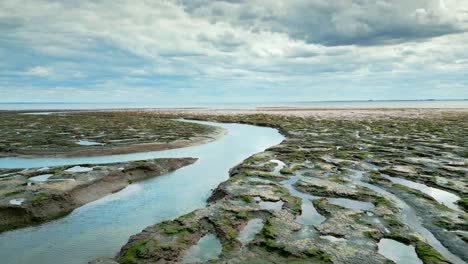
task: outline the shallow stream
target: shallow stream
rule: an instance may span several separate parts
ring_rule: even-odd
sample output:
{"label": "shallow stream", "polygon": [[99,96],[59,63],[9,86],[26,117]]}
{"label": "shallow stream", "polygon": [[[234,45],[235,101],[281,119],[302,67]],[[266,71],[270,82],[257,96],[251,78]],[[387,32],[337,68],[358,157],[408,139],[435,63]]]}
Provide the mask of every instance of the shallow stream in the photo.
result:
{"label": "shallow stream", "polygon": [[101,163],[122,162],[157,158],[190,157],[200,158],[197,162],[172,173],[130,185],[121,191],[78,208],[66,217],[41,225],[7,232],[0,234],[0,250],[1,262],[6,264],[53,263],[81,264],[100,256],[114,256],[127,241],[130,236],[153,224],[174,218],[205,206],[212,189],[227,179],[229,169],[255,153],[280,143],[284,138],[276,129],[239,124],[225,124],[197,121],[189,121],[197,123],[218,126],[226,129],[228,134],[213,142],[202,145],[164,151],[93,157],[65,158],[0,158],[0,168],[24,168]]}

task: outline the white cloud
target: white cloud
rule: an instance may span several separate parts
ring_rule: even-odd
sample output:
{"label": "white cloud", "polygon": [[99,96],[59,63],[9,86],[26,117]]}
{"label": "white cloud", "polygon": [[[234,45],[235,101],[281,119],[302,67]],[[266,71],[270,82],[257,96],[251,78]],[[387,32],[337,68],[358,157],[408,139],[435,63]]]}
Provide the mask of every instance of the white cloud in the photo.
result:
{"label": "white cloud", "polygon": [[[0,64],[2,72],[13,72],[23,65],[23,74],[54,80],[52,86],[65,85],[59,82],[74,81],[69,87],[81,86],[96,93],[91,87],[113,90],[112,85],[119,85],[123,90],[141,86],[165,89],[187,89],[193,87],[202,93],[211,94],[218,91],[246,93],[247,88],[268,90],[275,94],[288,89],[301,90],[298,95],[322,93],[325,98],[329,89],[337,89],[337,94],[356,96],[349,90],[363,86],[372,89],[389,91],[395,85],[405,86],[404,80],[410,76],[417,79],[411,82],[415,91],[428,85],[432,79],[441,78],[454,85],[468,82],[462,71],[468,72],[468,49],[465,44],[468,40],[468,3],[454,0],[375,1],[371,0],[338,1],[308,0],[275,1],[271,0],[243,1],[211,1],[205,0],[175,1],[82,1],[78,2],[37,0],[33,1],[7,0],[0,3],[0,27],[6,44],[13,43],[18,45],[0,46],[0,55],[21,47],[17,52],[20,56],[13,56]],[[0,84],[4,87],[19,87],[18,80],[0,73]],[[45,66],[31,65],[38,56]],[[21,56],[26,57],[19,66]],[[459,93],[460,89],[454,89],[454,93]]]}
{"label": "white cloud", "polygon": [[48,77],[53,75],[53,70],[50,68],[42,66],[38,66],[31,68],[27,71],[23,73],[26,75],[36,76],[43,77]]}

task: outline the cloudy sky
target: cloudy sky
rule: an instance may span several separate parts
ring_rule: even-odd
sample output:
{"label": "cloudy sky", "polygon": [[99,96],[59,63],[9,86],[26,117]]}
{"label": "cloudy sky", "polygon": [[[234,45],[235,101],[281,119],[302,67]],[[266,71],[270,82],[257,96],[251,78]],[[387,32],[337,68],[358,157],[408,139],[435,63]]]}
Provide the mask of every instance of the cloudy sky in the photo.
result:
{"label": "cloudy sky", "polygon": [[383,99],[468,98],[468,1],[464,0],[230,0],[161,0],[145,1],[123,0],[63,0],[59,1],[31,0],[1,0],[0,5],[0,102],[39,102],[43,101],[92,102],[189,102],[282,101]]}

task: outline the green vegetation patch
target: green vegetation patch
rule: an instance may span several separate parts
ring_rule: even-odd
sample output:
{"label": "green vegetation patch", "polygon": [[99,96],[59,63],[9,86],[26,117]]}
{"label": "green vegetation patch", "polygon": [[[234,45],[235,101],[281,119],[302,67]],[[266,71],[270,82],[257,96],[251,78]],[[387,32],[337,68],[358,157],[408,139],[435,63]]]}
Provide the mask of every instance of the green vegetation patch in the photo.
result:
{"label": "green vegetation patch", "polygon": [[124,255],[120,257],[119,262],[123,264],[128,264],[135,263],[138,258],[142,257],[142,255],[146,249],[146,247],[147,241],[140,241],[132,245],[126,250]]}
{"label": "green vegetation patch", "polygon": [[446,263],[451,263],[443,257],[440,253],[427,244],[423,242],[417,242],[415,246],[416,252],[418,256],[425,264]]}
{"label": "green vegetation patch", "polygon": [[33,203],[37,203],[45,199],[49,196],[47,193],[39,193],[35,195],[31,200]]}

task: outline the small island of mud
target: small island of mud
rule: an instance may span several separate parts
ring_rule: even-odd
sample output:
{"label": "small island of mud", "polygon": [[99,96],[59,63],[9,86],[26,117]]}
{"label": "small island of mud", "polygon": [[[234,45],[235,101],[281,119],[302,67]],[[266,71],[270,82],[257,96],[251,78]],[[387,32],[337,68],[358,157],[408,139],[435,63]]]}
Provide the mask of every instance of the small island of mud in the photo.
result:
{"label": "small island of mud", "polygon": [[56,156],[68,157],[110,155],[164,150],[198,145],[213,141],[223,136],[227,132],[222,128],[163,118],[148,113],[135,111],[129,112],[93,112],[89,111],[81,112],[48,112],[44,114],[15,112],[0,112],[0,157],[21,156],[33,157]]}

